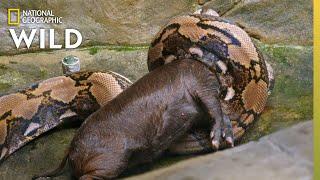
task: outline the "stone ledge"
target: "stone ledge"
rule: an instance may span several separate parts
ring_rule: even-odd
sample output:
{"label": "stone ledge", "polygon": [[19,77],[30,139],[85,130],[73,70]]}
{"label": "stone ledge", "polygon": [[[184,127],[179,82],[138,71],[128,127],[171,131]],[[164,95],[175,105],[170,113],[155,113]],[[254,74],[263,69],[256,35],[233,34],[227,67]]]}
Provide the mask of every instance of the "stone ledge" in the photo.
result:
{"label": "stone ledge", "polygon": [[280,131],[262,138],[256,142],[252,142],[230,149],[211,154],[193,158],[176,164],[172,166],[165,168],[141,175],[132,177],[127,179],[212,179],[264,179],[268,180],[273,179],[312,179],[313,169],[312,154],[312,122],[308,121]]}

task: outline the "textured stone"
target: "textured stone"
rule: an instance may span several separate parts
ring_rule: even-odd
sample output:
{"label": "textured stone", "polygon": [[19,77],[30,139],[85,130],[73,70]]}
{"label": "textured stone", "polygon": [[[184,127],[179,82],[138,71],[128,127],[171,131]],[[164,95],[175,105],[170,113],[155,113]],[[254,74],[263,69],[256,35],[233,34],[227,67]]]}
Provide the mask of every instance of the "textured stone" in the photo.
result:
{"label": "textured stone", "polygon": [[12,56],[0,56],[0,94],[11,92],[13,90],[19,89],[38,81],[52,77],[62,75],[62,67],[61,60],[68,55],[72,55],[76,56],[80,59],[82,71],[89,70],[100,70],[105,71],[109,70],[114,71],[123,75],[134,81],[143,76],[147,71],[146,58],[147,60],[147,47],[133,47],[135,50],[123,51],[123,47],[93,47],[91,48],[87,48],[68,51],[64,50],[49,52],[23,54]]}
{"label": "textured stone", "polygon": [[312,45],[313,39],[312,29],[313,17],[312,13],[313,11],[312,0],[244,0],[240,1],[234,0],[223,1],[217,0],[213,0],[204,6],[211,8],[216,9],[222,13],[224,17],[239,24],[252,36],[259,39],[265,43],[278,43],[285,44],[308,45]]}
{"label": "textured stone", "polygon": [[217,12],[218,12],[219,15],[223,15],[234,8],[237,4],[241,2],[241,0],[212,0],[210,1],[205,4],[204,5],[205,8],[209,8],[213,9]]}
{"label": "textured stone", "polygon": [[127,179],[137,179],[141,180],[146,179],[164,179],[168,180],[189,179],[214,179],[218,180],[227,179],[251,179],[268,180],[273,179],[277,180],[292,179],[312,179],[313,172],[312,149],[312,122],[309,121],[281,131],[261,139],[257,142],[253,142],[234,148],[190,159],[176,164],[170,167],[161,169],[153,172],[144,174],[139,176],[135,176]]}
{"label": "textured stone", "polygon": [[[56,42],[64,44],[64,28],[71,28],[77,29],[82,33],[83,39],[82,45],[99,44],[149,44],[152,38],[163,25],[172,17],[181,14],[194,11],[197,4],[197,0],[184,0],[170,1],[162,0],[154,1],[150,0],[146,1],[142,0],[110,0],[106,1],[102,0],[88,1],[85,0],[77,1],[57,0],[53,1],[33,0],[35,1],[12,1],[0,3],[0,20],[0,24],[5,25],[0,27],[1,44],[0,53],[16,53],[15,46],[9,34],[7,23],[7,8],[14,7],[21,7],[21,9],[51,9],[56,16],[61,16],[63,23],[58,25],[38,24],[29,24],[27,25],[21,24],[20,28],[14,28],[19,30],[26,28],[54,28],[56,31]],[[39,44],[37,39],[35,39],[33,49],[38,49]],[[19,51],[25,51],[25,49],[19,49]]]}
{"label": "textured stone", "polygon": [[[56,32],[56,41],[63,44],[64,40],[64,28],[71,28],[79,29],[83,36],[83,46],[88,45],[115,44],[149,44],[152,38],[159,30],[171,17],[192,12],[202,6],[196,5],[199,3],[205,7],[214,9],[228,19],[241,25],[254,37],[259,39],[266,43],[281,43],[303,45],[311,45],[313,41],[312,36],[312,1],[296,0],[215,0],[208,1],[204,0],[181,0],[169,2],[164,0],[157,1],[129,0],[119,1],[115,0],[107,1],[97,0],[92,2],[86,1],[72,1],[60,0],[50,1],[37,0],[33,1],[5,1],[0,4],[0,22],[3,26],[0,27],[0,38],[1,45],[0,50],[0,54],[13,54],[26,51],[25,47],[17,51],[8,31],[7,20],[7,7],[21,7],[21,9],[51,9],[55,15],[63,17],[63,24],[59,25],[37,24],[22,25],[18,28],[13,26],[19,33],[21,29],[38,28],[54,28]],[[37,50],[39,45],[38,38],[35,38],[31,50]]]}

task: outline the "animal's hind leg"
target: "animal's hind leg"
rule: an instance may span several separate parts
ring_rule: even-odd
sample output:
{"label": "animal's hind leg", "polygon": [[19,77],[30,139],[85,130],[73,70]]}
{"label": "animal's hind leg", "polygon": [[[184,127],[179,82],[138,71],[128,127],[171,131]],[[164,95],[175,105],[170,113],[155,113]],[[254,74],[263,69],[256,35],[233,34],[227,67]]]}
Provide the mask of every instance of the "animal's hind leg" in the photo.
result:
{"label": "animal's hind leg", "polygon": [[210,118],[213,122],[210,135],[212,141],[211,142],[214,149],[218,150],[223,139],[226,140],[227,144],[232,147],[233,145],[233,140],[232,125],[230,120],[229,117],[222,112],[221,106],[219,98],[219,85],[217,81],[214,77],[211,78],[206,81],[208,82],[203,85],[201,89],[197,91],[197,94],[206,111],[207,111]]}
{"label": "animal's hind leg", "polygon": [[105,153],[97,157],[92,159],[84,166],[82,176],[78,179],[85,180],[106,179],[110,179],[118,177],[128,166],[128,161],[131,153],[121,151],[122,152],[115,152]]}
{"label": "animal's hind leg", "polygon": [[[209,132],[205,129],[194,129],[185,136],[180,139],[172,144],[168,150],[170,154],[180,155],[184,155],[195,154],[211,152],[213,150],[212,148],[210,136],[207,133]],[[220,146],[223,148],[228,147],[232,147],[234,146],[233,141],[234,138],[230,119],[226,116],[224,116],[224,118],[222,128],[222,135],[225,139],[225,143]]]}
{"label": "animal's hind leg", "polygon": [[173,143],[168,150],[170,154],[183,155],[204,153],[212,151],[211,141],[207,130],[203,129],[191,129],[193,130],[186,135]]}
{"label": "animal's hind leg", "polygon": [[90,173],[84,175],[79,178],[79,180],[98,180],[113,179],[117,177],[118,176],[109,176],[105,175],[106,171],[104,170],[94,170],[96,171],[88,172]]}
{"label": "animal's hind leg", "polygon": [[[81,180],[103,180],[103,178],[95,176],[90,174],[87,174],[82,176],[78,179]],[[98,174],[98,172],[93,172],[96,173]]]}

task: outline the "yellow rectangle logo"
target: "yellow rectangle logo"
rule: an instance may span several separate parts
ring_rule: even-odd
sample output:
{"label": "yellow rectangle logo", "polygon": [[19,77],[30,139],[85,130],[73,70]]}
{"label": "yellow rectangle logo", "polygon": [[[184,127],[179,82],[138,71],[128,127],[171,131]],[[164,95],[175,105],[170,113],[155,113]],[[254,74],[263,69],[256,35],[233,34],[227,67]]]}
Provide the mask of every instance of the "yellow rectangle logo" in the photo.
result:
{"label": "yellow rectangle logo", "polygon": [[12,8],[8,9],[8,25],[12,25],[17,26],[20,24],[20,9],[15,8]]}

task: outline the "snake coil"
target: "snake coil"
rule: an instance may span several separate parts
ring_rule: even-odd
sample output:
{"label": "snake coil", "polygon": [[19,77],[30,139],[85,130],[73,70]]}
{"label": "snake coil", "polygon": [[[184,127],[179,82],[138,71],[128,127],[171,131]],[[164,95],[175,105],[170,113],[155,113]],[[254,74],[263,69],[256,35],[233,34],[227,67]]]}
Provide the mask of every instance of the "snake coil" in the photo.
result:
{"label": "snake coil", "polygon": [[[203,62],[214,72],[220,81],[221,86],[220,93],[220,100],[224,113],[229,116],[232,122],[235,139],[242,137],[248,127],[262,112],[267,102],[268,92],[272,88],[273,74],[271,66],[265,62],[261,54],[245,31],[234,24],[219,17],[215,10],[199,11],[193,14],[174,18],[160,30],[152,42],[148,54],[148,67],[150,71],[162,65],[181,58],[192,58]],[[51,78],[36,84],[26,89],[0,97],[0,162],[21,147],[45,132],[73,118],[80,122],[92,113],[115,97],[131,84],[128,79],[116,73],[110,72],[83,72]],[[210,140],[206,139],[205,133],[193,131],[190,135],[173,145],[172,150],[178,153],[190,153],[207,149],[210,145]],[[189,148],[183,143],[189,143]]]}

